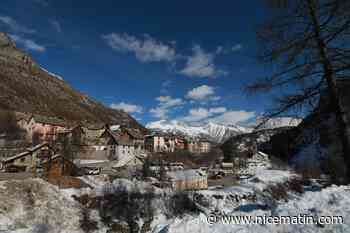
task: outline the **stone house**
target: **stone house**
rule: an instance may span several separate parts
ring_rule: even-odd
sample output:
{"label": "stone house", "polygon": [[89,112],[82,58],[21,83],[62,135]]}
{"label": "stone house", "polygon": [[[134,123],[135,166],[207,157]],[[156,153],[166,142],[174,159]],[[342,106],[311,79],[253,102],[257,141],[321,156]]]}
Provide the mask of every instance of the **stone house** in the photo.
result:
{"label": "stone house", "polygon": [[29,148],[23,152],[18,154],[11,157],[5,158],[5,159],[1,161],[1,170],[7,170],[11,168],[9,167],[14,167],[19,171],[31,172],[35,172],[35,170],[38,164],[49,159],[54,153],[50,146],[46,143],[43,143],[31,148]]}
{"label": "stone house", "polygon": [[127,128],[121,127],[119,131],[117,132],[119,140],[126,142],[130,142],[134,145],[135,153],[140,154],[144,152],[144,137],[142,133],[137,129]]}
{"label": "stone house", "polygon": [[63,130],[59,132],[58,133],[57,139],[60,141],[63,141],[61,140],[63,137],[67,137],[71,139],[72,139],[72,143],[77,146],[84,146],[85,144],[85,140],[84,142],[85,136],[85,132],[82,127],[83,126],[77,125],[69,129]]}
{"label": "stone house", "polygon": [[208,180],[206,172],[201,170],[189,169],[191,170],[180,170],[167,172],[166,174],[172,188],[177,191],[192,190],[200,190],[207,189],[208,187]]}
{"label": "stone house", "polygon": [[106,130],[106,126],[102,124],[97,124],[99,125],[94,125],[82,126],[83,135],[82,141],[84,141],[85,145],[95,147],[96,150],[105,150],[105,147],[100,147],[98,146],[100,139],[100,138],[102,135]]}
{"label": "stone house", "polygon": [[120,135],[108,129],[106,129],[104,133],[100,136],[100,139],[99,144],[105,148],[105,152],[107,153],[109,158],[113,160],[118,160],[123,158],[124,157],[130,157],[135,155],[136,153],[135,146],[134,142],[130,140],[126,140],[125,138],[120,138]]}

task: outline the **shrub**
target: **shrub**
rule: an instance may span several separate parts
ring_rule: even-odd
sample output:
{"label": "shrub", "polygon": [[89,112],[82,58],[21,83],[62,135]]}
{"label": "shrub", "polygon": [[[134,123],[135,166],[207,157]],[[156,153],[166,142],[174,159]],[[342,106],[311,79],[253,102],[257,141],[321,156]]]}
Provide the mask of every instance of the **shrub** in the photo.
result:
{"label": "shrub", "polygon": [[90,219],[89,210],[85,208],[84,208],[82,213],[83,217],[80,221],[80,226],[83,231],[88,233],[91,232],[92,232],[98,229],[98,224],[97,222]]}
{"label": "shrub", "polygon": [[131,232],[138,231],[139,227],[137,221],[141,218],[147,220],[153,219],[154,211],[152,205],[152,201],[155,197],[153,192],[142,193],[135,191],[128,192],[128,191],[121,188],[113,189],[113,192],[106,192],[98,201],[99,213],[101,218],[104,222],[109,224],[115,219],[123,221],[127,223],[129,227]]}
{"label": "shrub", "polygon": [[304,193],[304,181],[302,179],[298,178],[295,178],[290,180],[286,183],[288,184],[288,189],[295,192],[300,194],[303,193]]}
{"label": "shrub", "polygon": [[171,217],[176,216],[182,216],[186,213],[197,213],[198,209],[194,201],[190,198],[188,194],[184,192],[178,192],[171,196],[170,197],[166,202],[167,210],[167,216]]}
{"label": "shrub", "polygon": [[267,187],[265,190],[272,198],[273,199],[277,201],[283,200],[286,201],[288,200],[287,185],[285,184],[272,184],[268,186]]}

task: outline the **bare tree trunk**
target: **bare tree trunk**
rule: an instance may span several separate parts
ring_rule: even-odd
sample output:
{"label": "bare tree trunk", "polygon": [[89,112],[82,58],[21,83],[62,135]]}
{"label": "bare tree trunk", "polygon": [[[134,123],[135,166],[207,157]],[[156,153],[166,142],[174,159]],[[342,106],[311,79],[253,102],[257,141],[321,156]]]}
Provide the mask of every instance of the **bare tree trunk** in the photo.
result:
{"label": "bare tree trunk", "polygon": [[320,29],[320,25],[318,17],[316,14],[316,9],[314,0],[308,0],[309,12],[312,21],[313,29],[317,42],[318,49],[320,57],[321,57],[324,71],[324,77],[327,83],[327,88],[331,102],[330,103],[334,113],[335,113],[338,135],[341,141],[343,158],[346,165],[348,183],[350,180],[350,161],[349,136],[347,132],[346,115],[342,108],[341,103],[339,92],[336,85],[336,81],[334,77],[334,73],[332,64],[327,54],[327,48],[325,43],[321,35]]}

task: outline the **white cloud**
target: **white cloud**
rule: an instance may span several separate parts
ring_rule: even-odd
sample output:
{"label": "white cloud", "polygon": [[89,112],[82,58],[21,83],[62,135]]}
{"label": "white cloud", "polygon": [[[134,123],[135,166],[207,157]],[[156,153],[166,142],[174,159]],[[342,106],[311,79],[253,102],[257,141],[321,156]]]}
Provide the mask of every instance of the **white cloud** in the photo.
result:
{"label": "white cloud", "polygon": [[46,48],[43,46],[38,44],[34,41],[29,39],[23,38],[17,35],[10,35],[11,39],[15,41],[17,43],[22,45],[25,49],[34,51],[39,52],[45,52]]}
{"label": "white cloud", "polygon": [[167,118],[168,110],[168,109],[160,107],[154,107],[156,108],[152,108],[151,107],[150,112],[153,116],[153,117],[162,119],[166,119]]}
{"label": "white cloud", "polygon": [[110,106],[111,108],[116,109],[122,110],[128,113],[141,113],[143,112],[143,108],[140,106],[132,104],[130,104],[123,102],[119,102],[121,103],[112,103]]}
{"label": "white cloud", "polygon": [[219,107],[215,108],[211,108],[210,111],[212,113],[223,113],[227,111],[228,110],[224,107]]}
{"label": "white cloud", "polygon": [[0,23],[7,25],[10,29],[11,30],[15,32],[26,33],[31,34],[37,32],[33,29],[31,29],[24,26],[20,24],[15,20],[12,17],[0,15]]}
{"label": "white cloud", "polygon": [[118,52],[131,52],[135,54],[136,58],[142,62],[158,62],[163,61],[170,62],[175,60],[176,56],[176,52],[174,48],[169,44],[165,44],[159,41],[158,41],[151,37],[146,35],[142,39],[126,34],[110,33],[112,34],[103,35],[102,37],[112,49]]}
{"label": "white cloud", "polygon": [[237,44],[235,45],[231,48],[232,53],[233,52],[235,52],[240,50],[244,48],[243,47],[242,44]]}
{"label": "white cloud", "polygon": [[226,46],[225,47],[223,46],[218,46],[216,50],[216,54],[218,55],[220,54],[224,54],[224,55],[239,51],[244,48],[242,44],[237,44],[235,45],[230,47]]}
{"label": "white cloud", "polygon": [[256,116],[255,112],[250,112],[242,110],[240,111],[227,111],[220,115],[209,119],[207,120],[216,123],[224,124],[226,125],[235,124],[246,121]]}
{"label": "white cloud", "polygon": [[178,106],[183,104],[184,103],[182,99],[181,98],[177,98],[173,99],[172,97],[168,96],[160,96],[155,99],[160,102],[160,106],[167,108]]}
{"label": "white cloud", "polygon": [[212,108],[208,109],[200,107],[201,108],[196,108],[190,109],[187,116],[179,118],[179,120],[181,120],[187,122],[198,122],[207,119],[212,116],[217,115],[221,113],[224,113],[228,110],[224,107],[220,107]]}
{"label": "white cloud", "polygon": [[176,50],[176,41],[165,43],[154,38],[146,34],[142,37],[138,37],[124,33],[111,33],[109,34],[102,35],[102,39],[114,50],[120,53],[133,53],[138,60],[142,62],[165,62],[170,63],[172,68],[177,69],[176,67],[179,66],[179,61],[185,60],[185,64],[179,69],[178,73],[191,77],[215,77],[228,74],[228,72],[218,68],[214,61],[216,55],[220,53],[224,48],[219,46],[216,52],[210,53],[205,51],[198,45],[193,46],[191,55],[187,55],[179,54]]}
{"label": "white cloud", "polygon": [[202,85],[202,86],[197,87],[189,91],[188,92],[185,97],[192,100],[199,101],[218,100],[221,98],[218,96],[214,96],[215,92],[214,88],[210,86],[206,85]]}
{"label": "white cloud", "polygon": [[186,97],[190,99],[199,100],[205,99],[209,96],[210,96],[214,94],[214,88],[206,85],[201,85],[203,86],[200,86],[191,90],[187,93]]}
{"label": "white cloud", "polygon": [[192,50],[193,50],[193,54],[187,58],[187,61],[185,67],[179,72],[182,74],[191,77],[213,77],[226,74],[228,72],[218,69],[214,63],[215,55],[210,53],[206,53],[199,45],[195,45]]}
{"label": "white cloud", "polygon": [[173,98],[170,96],[160,96],[155,99],[158,101],[158,106],[154,108],[150,109],[150,112],[154,117],[162,119],[165,119],[169,116],[167,116],[171,108],[174,108],[180,106],[184,104],[184,101],[180,98]]}
{"label": "white cloud", "polygon": [[56,20],[50,20],[50,23],[55,30],[59,33],[63,32],[62,31],[62,28],[60,22]]}
{"label": "white cloud", "polygon": [[197,122],[207,118],[212,114],[206,109],[204,108],[198,108],[196,109],[190,109],[188,115],[180,119],[186,122]]}
{"label": "white cloud", "polygon": [[218,107],[214,108],[208,108],[210,109],[202,108],[198,108],[190,109],[187,115],[186,116],[177,118],[176,120],[194,124],[212,122],[226,125],[235,124],[246,121],[254,117],[255,117],[255,112],[250,112],[242,110],[241,111],[237,111],[229,110],[225,107]]}

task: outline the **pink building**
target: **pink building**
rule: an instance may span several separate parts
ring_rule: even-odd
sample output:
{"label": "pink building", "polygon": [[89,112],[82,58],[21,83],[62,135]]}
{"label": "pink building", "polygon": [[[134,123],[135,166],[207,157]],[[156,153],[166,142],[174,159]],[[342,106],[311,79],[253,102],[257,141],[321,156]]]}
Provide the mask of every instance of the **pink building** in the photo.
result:
{"label": "pink building", "polygon": [[62,132],[68,129],[68,124],[64,121],[60,119],[50,117],[35,115],[32,116],[26,119],[24,118],[18,121],[18,125],[27,132],[27,138],[29,141],[33,141],[35,133],[36,134],[37,134],[39,140],[45,142],[55,140],[57,139],[58,133]]}

